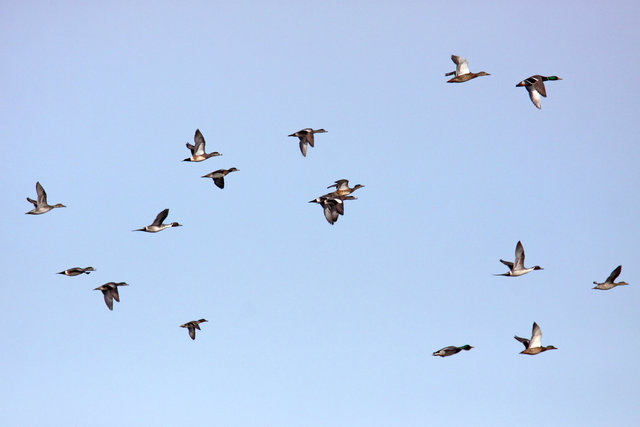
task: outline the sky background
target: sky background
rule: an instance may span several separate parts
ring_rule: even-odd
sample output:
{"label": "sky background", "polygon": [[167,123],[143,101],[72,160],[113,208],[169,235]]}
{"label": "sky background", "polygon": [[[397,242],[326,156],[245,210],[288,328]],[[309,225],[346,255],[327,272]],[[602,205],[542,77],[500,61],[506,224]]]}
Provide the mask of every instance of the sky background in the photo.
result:
{"label": "sky background", "polygon": [[[0,2],[0,139],[2,219],[2,297],[0,304],[0,424],[10,426],[129,425],[326,426],[523,425],[637,425],[640,339],[639,184],[640,84],[634,73],[640,64],[640,2],[439,2],[195,2]],[[341,177],[364,185],[334,227],[327,223],[319,206],[307,203]],[[491,275],[507,271],[498,259],[513,260],[516,241],[524,244],[527,264],[545,268],[517,279]],[[538,111],[518,82],[534,74],[557,75],[564,80],[546,83],[547,95]],[[524,348],[512,335],[529,336],[534,320],[543,328],[543,343],[560,349],[532,357],[517,354]],[[463,84],[447,84],[451,53],[467,57],[471,70],[492,73]],[[201,163],[182,163],[196,128],[201,129],[209,150],[224,154]],[[51,202],[68,206],[39,216],[27,215],[39,180]],[[326,129],[304,159],[291,133],[306,127]],[[167,221],[185,225],[155,234],[130,232],[149,223],[165,208],[171,208]],[[128,283],[111,313],[95,287],[110,281]],[[620,264],[627,286],[604,292],[590,289]],[[200,176],[217,169],[237,167],[222,191]],[[476,348],[444,359],[430,355],[443,346],[467,344]],[[208,319],[193,342],[180,324],[202,317]],[[74,266],[97,268],[90,276],[66,277],[55,273]]]}

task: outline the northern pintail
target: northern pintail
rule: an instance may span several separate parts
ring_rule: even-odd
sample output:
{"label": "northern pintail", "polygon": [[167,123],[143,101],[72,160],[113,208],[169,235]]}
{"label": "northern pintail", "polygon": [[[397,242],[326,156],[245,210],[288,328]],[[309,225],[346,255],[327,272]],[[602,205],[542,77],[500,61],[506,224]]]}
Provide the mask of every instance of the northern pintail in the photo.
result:
{"label": "northern pintail", "polygon": [[465,82],[480,76],[486,76],[491,75],[483,71],[476,73],[471,73],[468,66],[468,61],[464,58],[460,56],[452,55],[451,57],[452,61],[456,64],[456,70],[452,72],[446,73],[445,76],[454,75],[456,76],[447,81],[449,83],[456,83]]}
{"label": "northern pintail", "polygon": [[94,289],[95,290],[99,290],[103,292],[105,302],[109,310],[113,310],[113,302],[114,298],[117,302],[120,302],[118,290],[118,286],[128,286],[128,284],[124,282],[109,282]]}
{"label": "northern pintail", "polygon": [[328,222],[332,225],[337,221],[339,215],[344,215],[344,200],[354,200],[358,198],[351,196],[328,196],[324,195],[313,200],[309,201],[309,203],[316,203],[320,204],[323,208],[324,214]]}
{"label": "northern pintail", "polygon": [[27,197],[27,200],[34,205],[34,209],[26,213],[27,214],[37,215],[46,213],[55,208],[62,208],[67,206],[59,203],[52,206],[47,204],[47,195],[45,191],[39,182],[36,182],[37,201]]}
{"label": "northern pintail", "polygon": [[628,285],[628,283],[623,281],[616,283],[613,281],[619,276],[621,272],[622,266],[620,265],[612,271],[609,277],[603,283],[599,283],[595,281],[593,283],[597,285],[592,289],[608,290],[618,286]]}
{"label": "northern pintail", "polygon": [[441,349],[433,353],[433,356],[447,357],[458,353],[462,350],[464,350],[468,351],[475,347],[468,345],[464,345],[460,347],[453,346],[449,346]]}
{"label": "northern pintail", "polygon": [[314,147],[314,133],[326,133],[326,130],[322,129],[315,130],[311,128],[305,128],[287,136],[292,137],[299,137],[299,144],[302,155],[306,157],[307,149],[307,144],[311,145],[311,147]]}
{"label": "northern pintail", "polygon": [[544,270],[540,266],[536,266],[529,268],[524,267],[525,256],[523,247],[520,241],[518,241],[515,251],[515,263],[511,263],[511,262],[500,259],[500,262],[504,264],[510,268],[509,272],[502,274],[494,274],[497,276],[520,276],[530,272],[534,270]]}
{"label": "northern pintail", "polygon": [[227,170],[223,169],[217,170],[206,175],[201,178],[212,178],[215,185],[221,189],[225,188],[224,187],[224,177],[228,174],[232,172],[239,171],[237,168],[233,167]]}
{"label": "northern pintail", "polygon": [[168,224],[163,224],[163,220],[164,221],[168,215],[170,209],[165,209],[159,213],[151,225],[146,226],[140,229],[132,230],[135,231],[140,231],[149,232],[153,233],[161,231],[167,228],[177,227],[182,225],[176,222]]}
{"label": "northern pintail", "polygon": [[525,87],[528,91],[531,100],[534,105],[539,109],[541,109],[541,100],[540,95],[546,98],[546,91],[544,81],[550,81],[563,80],[556,76],[548,76],[534,75],[522,81],[515,86],[518,87]]}
{"label": "northern pintail", "polygon": [[81,268],[79,267],[75,267],[63,271],[56,274],[62,274],[68,276],[76,276],[84,273],[85,274],[91,274],[89,273],[96,270],[92,267]]}
{"label": "northern pintail", "polygon": [[188,322],[182,325],[179,326],[183,328],[188,328],[188,333],[192,340],[195,340],[196,336],[196,329],[200,330],[199,324],[205,322],[209,322],[205,319],[198,319],[200,320],[192,321]]}
{"label": "northern pintail", "polygon": [[541,342],[542,334],[540,327],[534,321],[532,331],[532,335],[530,339],[523,338],[516,336],[513,337],[519,341],[525,346],[525,350],[520,353],[521,354],[535,355],[548,350],[558,349],[551,345],[544,347],[541,346]]}
{"label": "northern pintail", "polygon": [[187,148],[191,151],[192,156],[183,160],[184,161],[195,162],[199,162],[215,156],[220,156],[221,154],[217,152],[205,153],[205,140],[198,128],[195,132],[194,139],[195,145],[191,145],[190,143],[186,143]]}
{"label": "northern pintail", "polygon": [[326,195],[327,196],[333,195],[338,196],[348,195],[360,188],[364,187],[364,185],[358,184],[351,188],[349,186],[349,181],[346,179],[341,179],[334,182],[336,183],[327,187],[328,188],[336,187],[336,191],[333,192]]}

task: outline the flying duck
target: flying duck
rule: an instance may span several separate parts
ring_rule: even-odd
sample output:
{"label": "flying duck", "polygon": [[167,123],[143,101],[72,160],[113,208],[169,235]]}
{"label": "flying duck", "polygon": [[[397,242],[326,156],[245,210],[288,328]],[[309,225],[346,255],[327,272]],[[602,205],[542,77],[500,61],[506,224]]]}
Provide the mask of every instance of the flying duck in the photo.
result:
{"label": "flying duck", "polygon": [[621,272],[622,266],[620,265],[612,271],[609,277],[603,283],[599,283],[594,281],[593,283],[597,285],[592,289],[608,290],[618,286],[628,285],[629,284],[623,281],[616,283],[613,281],[619,276]]}
{"label": "flying duck", "polygon": [[200,320],[192,321],[188,322],[182,325],[179,326],[183,328],[188,328],[188,333],[192,340],[195,340],[196,334],[195,330],[197,329],[200,330],[199,324],[205,322],[209,322],[205,319],[198,319]]}
{"label": "flying duck", "polygon": [[433,356],[447,357],[458,353],[462,350],[464,350],[468,351],[475,347],[468,345],[464,345],[460,347],[453,346],[449,346],[441,349],[433,353]]}
{"label": "flying duck", "polygon": [[151,225],[146,226],[140,229],[132,230],[135,231],[140,231],[149,232],[153,233],[161,231],[167,228],[177,227],[182,225],[176,222],[168,224],[163,224],[163,220],[164,221],[168,215],[170,209],[165,209],[159,213]]}
{"label": "flying duck", "polygon": [[348,195],[360,188],[364,187],[364,185],[358,184],[351,188],[348,186],[349,182],[347,179],[341,179],[334,182],[336,183],[327,187],[328,188],[336,187],[336,191],[328,194],[325,196],[339,196]]}
{"label": "flying duck", "polygon": [[191,151],[192,156],[183,160],[184,161],[195,162],[199,162],[215,156],[220,156],[221,154],[217,152],[205,153],[205,140],[198,128],[195,132],[194,139],[195,145],[191,145],[190,143],[186,143],[187,148]]}
{"label": "flying duck", "polygon": [[456,70],[452,72],[446,73],[445,76],[454,75],[456,76],[447,81],[449,83],[456,83],[465,82],[480,76],[486,76],[491,75],[483,71],[476,73],[471,73],[468,66],[468,61],[464,58],[460,56],[452,55],[451,57],[452,61],[456,64]]}
{"label": "flying duck", "polygon": [[232,172],[238,171],[238,168],[233,167],[227,170],[223,169],[217,170],[206,175],[201,178],[212,178],[215,185],[221,189],[225,188],[224,187],[224,177],[228,174]]}
{"label": "flying duck", "polygon": [[105,302],[109,310],[113,310],[113,302],[114,298],[118,303],[120,301],[119,296],[118,290],[118,286],[128,286],[128,284],[124,282],[119,282],[117,283],[113,282],[109,282],[94,289],[95,290],[99,290],[103,292]]}
{"label": "flying duck", "polygon": [[511,263],[511,262],[500,259],[500,262],[504,264],[510,268],[509,272],[502,274],[493,274],[499,276],[520,276],[530,272],[534,270],[544,270],[540,266],[536,266],[529,268],[525,268],[524,265],[525,256],[523,247],[520,241],[518,241],[515,251],[515,263]]}
{"label": "flying duck", "polygon": [[358,199],[354,196],[338,196],[324,195],[308,202],[310,203],[316,203],[320,204],[323,208],[325,217],[332,226],[338,219],[338,215],[344,215],[344,200],[353,200]]}
{"label": "flying duck", "polygon": [[68,276],[76,276],[84,273],[87,274],[91,274],[89,273],[96,270],[92,267],[81,268],[79,267],[75,267],[63,271],[56,274],[62,274]]}
{"label": "flying duck", "polygon": [[299,144],[302,155],[306,157],[307,149],[307,143],[313,147],[314,147],[314,133],[326,133],[326,130],[322,129],[315,130],[311,128],[305,128],[287,136],[292,137],[299,137]]}
{"label": "flying duck", "polygon": [[518,87],[524,87],[528,90],[530,98],[533,104],[539,109],[541,109],[541,100],[540,95],[547,97],[546,92],[544,84],[544,81],[550,81],[563,80],[556,76],[548,76],[534,75],[522,81],[515,86]]}
{"label": "flying duck", "polygon": [[28,201],[34,205],[34,209],[26,213],[27,214],[37,215],[46,213],[55,208],[62,208],[67,206],[59,203],[52,206],[47,203],[47,195],[45,191],[39,182],[36,182],[37,201],[27,197],[27,201]]}
{"label": "flying duck", "polygon": [[521,354],[535,355],[548,350],[558,349],[551,345],[544,347],[541,346],[542,333],[540,328],[535,321],[533,324],[532,333],[531,339],[522,338],[517,336],[514,336],[515,339],[519,341],[525,346],[525,350],[520,353]]}

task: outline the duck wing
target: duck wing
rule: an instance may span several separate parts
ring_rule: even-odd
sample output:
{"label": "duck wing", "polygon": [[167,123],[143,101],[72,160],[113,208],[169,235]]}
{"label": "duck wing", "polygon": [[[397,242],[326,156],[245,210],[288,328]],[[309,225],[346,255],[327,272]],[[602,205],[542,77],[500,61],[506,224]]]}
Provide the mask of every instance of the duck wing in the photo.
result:
{"label": "duck wing", "polygon": [[44,189],[39,182],[36,183],[37,201],[37,205],[46,205],[47,203],[47,195]]}
{"label": "duck wing", "polygon": [[458,76],[462,74],[468,74],[469,72],[468,61],[464,58],[460,56],[452,55],[451,57],[452,61],[456,64],[456,76]]}
{"label": "duck wing", "polygon": [[532,348],[541,347],[541,342],[542,334],[541,329],[537,324],[536,322],[533,323],[532,332],[532,336],[530,340],[529,347],[527,348]]}
{"label": "duck wing", "polygon": [[513,269],[514,264],[511,262],[500,259],[501,264],[502,263],[511,269]]}
{"label": "duck wing", "polygon": [[515,265],[516,269],[525,269],[524,265],[525,255],[524,251],[523,246],[519,240],[518,242],[515,251]]}
{"label": "duck wing", "polygon": [[104,299],[107,306],[112,312],[113,308],[113,299],[112,294],[110,289],[104,289],[106,290],[102,290],[103,296],[104,294]]}
{"label": "duck wing", "polygon": [[224,178],[222,177],[218,177],[220,178],[213,178],[214,184],[221,189],[225,188],[224,187]]}
{"label": "duck wing", "polygon": [[610,275],[606,280],[605,283],[614,283],[614,280],[620,275],[622,266],[621,265],[614,269]]}
{"label": "duck wing", "polygon": [[32,199],[28,197],[26,198],[28,202],[32,203],[34,206],[35,207],[37,208],[37,201]]}
{"label": "duck wing", "polygon": [[307,146],[306,137],[300,137],[299,146],[300,146],[300,150],[303,156],[306,157],[307,150]]}
{"label": "duck wing", "polygon": [[530,340],[528,339],[517,336],[514,336],[514,338],[523,344],[526,350],[529,346]]}
{"label": "duck wing", "polygon": [[193,325],[189,325],[188,327],[189,335],[193,341],[194,339],[195,341],[196,334],[195,327]]}
{"label": "duck wing", "polygon": [[197,129],[194,136],[195,148],[195,153],[192,152],[193,155],[201,155],[205,154],[205,140],[201,132]]}
{"label": "duck wing", "polygon": [[165,209],[159,213],[153,222],[152,225],[160,226],[164,221],[167,217],[169,212],[169,209]]}

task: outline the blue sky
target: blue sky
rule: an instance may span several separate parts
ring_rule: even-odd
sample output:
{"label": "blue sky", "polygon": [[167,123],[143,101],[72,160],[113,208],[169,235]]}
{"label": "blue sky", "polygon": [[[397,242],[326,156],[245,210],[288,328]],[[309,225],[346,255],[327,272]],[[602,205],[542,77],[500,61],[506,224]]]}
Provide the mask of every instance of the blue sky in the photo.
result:
{"label": "blue sky", "polygon": [[[302,2],[63,3],[6,1],[2,2],[0,94],[3,224],[3,291],[0,307],[0,412],[5,425],[373,425],[586,425],[637,424],[640,270],[638,261],[640,161],[637,80],[640,7],[637,2],[540,2],[533,4],[459,2],[436,6],[420,2]],[[364,185],[335,226],[328,225],[318,205],[307,203],[340,177]],[[545,269],[519,278],[493,277],[506,269],[497,259],[512,259],[516,241],[523,241],[528,265],[541,265]],[[516,83],[533,74],[558,75],[564,80],[549,83],[539,111]],[[512,335],[528,336],[534,320],[543,328],[543,344],[560,348],[534,357],[524,356]],[[443,74],[454,69],[450,54],[466,56],[472,71],[487,71],[492,75],[453,86]],[[203,132],[209,150],[224,154],[201,163],[182,163],[196,127]],[[38,180],[53,202],[68,205],[42,216],[27,216]],[[290,133],[305,127],[326,128],[304,159]],[[169,219],[185,225],[156,234],[132,233],[169,207]],[[110,281],[127,281],[113,312],[108,311],[97,286]],[[603,292],[590,289],[621,263],[628,286]],[[222,191],[200,176],[217,169],[237,167]],[[475,349],[444,359],[430,356],[439,347],[472,344]],[[202,317],[209,319],[193,342],[179,324]],[[68,267],[92,265],[97,271],[88,276],[68,277],[54,274]]]}

